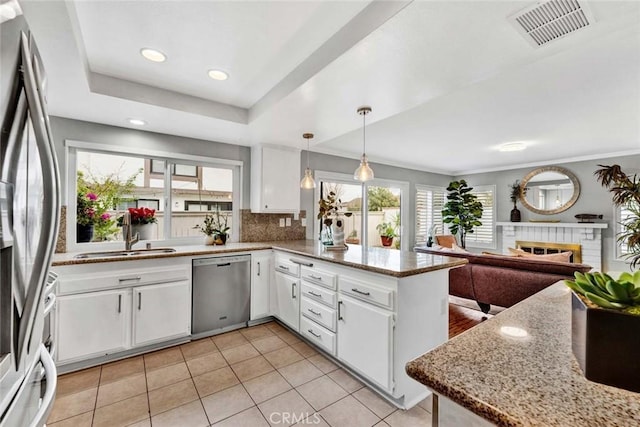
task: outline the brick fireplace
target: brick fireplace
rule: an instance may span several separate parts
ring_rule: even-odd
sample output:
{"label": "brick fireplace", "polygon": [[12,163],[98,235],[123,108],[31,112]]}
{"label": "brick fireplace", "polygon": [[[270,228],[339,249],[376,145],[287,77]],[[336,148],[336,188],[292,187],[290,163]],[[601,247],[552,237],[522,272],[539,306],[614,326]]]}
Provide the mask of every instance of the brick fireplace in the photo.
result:
{"label": "brick fireplace", "polygon": [[[524,222],[519,223],[507,222],[498,222],[497,226],[502,228],[502,250],[505,254],[509,249],[518,247],[517,242],[536,243],[549,243],[551,247],[561,244],[579,245],[582,264],[587,264],[598,270],[602,270],[602,229],[608,228],[606,223],[568,223]],[[578,261],[574,256],[574,263]]]}

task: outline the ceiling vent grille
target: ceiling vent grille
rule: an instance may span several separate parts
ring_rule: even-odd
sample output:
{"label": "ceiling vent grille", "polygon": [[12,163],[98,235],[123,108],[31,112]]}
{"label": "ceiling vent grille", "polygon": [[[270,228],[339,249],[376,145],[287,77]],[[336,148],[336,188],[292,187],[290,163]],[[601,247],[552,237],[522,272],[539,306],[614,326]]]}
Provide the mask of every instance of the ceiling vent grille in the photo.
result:
{"label": "ceiling vent grille", "polygon": [[535,47],[539,47],[593,24],[595,21],[587,5],[576,0],[548,0],[527,8],[508,18],[524,38]]}

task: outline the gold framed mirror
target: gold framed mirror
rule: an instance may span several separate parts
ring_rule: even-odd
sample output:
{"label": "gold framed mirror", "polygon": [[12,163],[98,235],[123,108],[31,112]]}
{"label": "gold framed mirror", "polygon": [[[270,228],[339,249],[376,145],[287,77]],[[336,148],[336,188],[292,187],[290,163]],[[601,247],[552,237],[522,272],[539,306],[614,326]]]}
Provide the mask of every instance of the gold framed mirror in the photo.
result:
{"label": "gold framed mirror", "polygon": [[527,190],[520,193],[520,200],[523,206],[529,210],[536,213],[546,215],[556,214],[565,211],[575,204],[580,194],[580,185],[578,179],[572,172],[565,168],[556,166],[546,166],[535,169],[526,175],[521,182],[521,188]]}

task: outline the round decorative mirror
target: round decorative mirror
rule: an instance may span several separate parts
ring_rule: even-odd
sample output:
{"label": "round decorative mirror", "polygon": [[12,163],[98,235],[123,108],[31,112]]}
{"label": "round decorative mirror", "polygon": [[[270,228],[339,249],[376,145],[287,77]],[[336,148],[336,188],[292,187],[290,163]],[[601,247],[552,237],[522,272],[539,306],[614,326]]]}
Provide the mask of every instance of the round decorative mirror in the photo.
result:
{"label": "round decorative mirror", "polygon": [[555,214],[568,210],[577,200],[580,193],[580,185],[576,176],[572,172],[562,167],[550,166],[535,169],[525,176],[521,182],[521,187],[527,191],[521,191],[520,198],[523,205],[532,212],[546,215]]}

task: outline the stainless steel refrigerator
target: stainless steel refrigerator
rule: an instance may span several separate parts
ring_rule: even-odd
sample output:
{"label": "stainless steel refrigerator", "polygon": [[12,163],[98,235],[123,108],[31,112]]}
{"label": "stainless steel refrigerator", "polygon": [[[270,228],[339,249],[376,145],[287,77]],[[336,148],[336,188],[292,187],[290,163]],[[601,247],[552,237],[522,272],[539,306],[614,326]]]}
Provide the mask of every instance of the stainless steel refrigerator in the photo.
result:
{"label": "stainless steel refrigerator", "polygon": [[53,294],[56,279],[48,272],[58,232],[60,206],[59,175],[44,93],[45,81],[44,72],[33,38],[21,32],[18,64],[2,126],[0,154],[0,427],[27,426],[40,426],[44,424],[53,404],[56,384],[56,369],[52,358],[51,313],[56,300]]}

